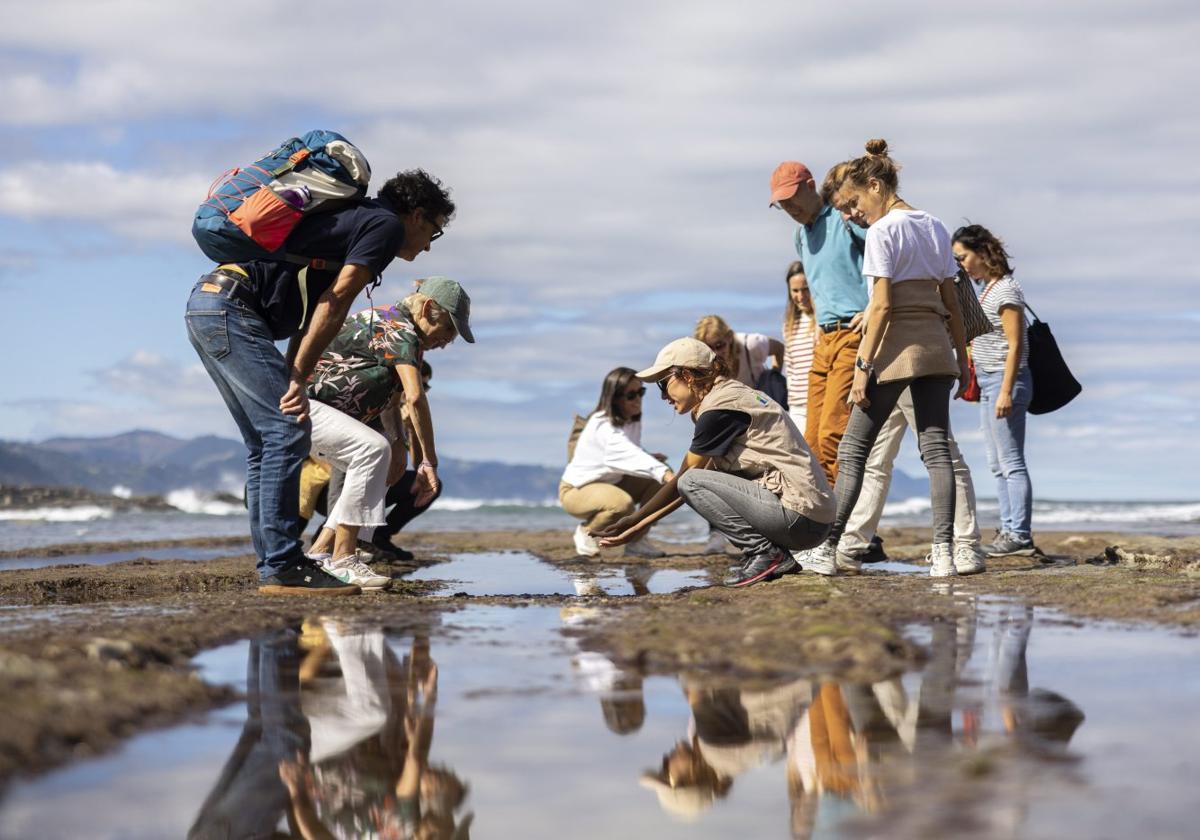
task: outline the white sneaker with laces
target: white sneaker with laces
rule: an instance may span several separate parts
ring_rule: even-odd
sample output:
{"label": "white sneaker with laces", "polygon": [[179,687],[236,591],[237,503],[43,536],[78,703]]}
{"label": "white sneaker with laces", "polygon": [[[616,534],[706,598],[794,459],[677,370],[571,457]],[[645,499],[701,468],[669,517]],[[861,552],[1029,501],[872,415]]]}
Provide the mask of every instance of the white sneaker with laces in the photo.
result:
{"label": "white sneaker with laces", "polygon": [[800,561],[804,570],[825,576],[835,576],[838,572],[836,546],[828,542],[823,543],[808,551],[806,556]]}
{"label": "white sneaker with laces", "polygon": [[392,578],[375,573],[369,566],[357,559],[355,555],[349,555],[338,560],[328,559],[319,561],[321,568],[326,572],[344,583],[356,585],[365,590],[379,590],[389,587]]}
{"label": "white sneaker with laces", "polygon": [[930,576],[937,578],[955,576],[956,570],[950,544],[933,544],[931,554],[927,556],[931,565]]}
{"label": "white sneaker with laces", "polygon": [[955,544],[953,555],[953,562],[957,575],[969,575],[981,573],[987,570],[982,550],[976,545],[963,543]]}
{"label": "white sneaker with laces", "polygon": [[666,556],[666,552],[661,549],[649,541],[647,537],[642,538],[630,543],[626,544],[624,550],[624,555],[650,559],[658,559]]}
{"label": "white sneaker with laces", "polygon": [[597,555],[600,551],[600,547],[596,539],[590,535],[584,525],[580,523],[575,530],[574,535],[574,544],[578,555],[588,557]]}

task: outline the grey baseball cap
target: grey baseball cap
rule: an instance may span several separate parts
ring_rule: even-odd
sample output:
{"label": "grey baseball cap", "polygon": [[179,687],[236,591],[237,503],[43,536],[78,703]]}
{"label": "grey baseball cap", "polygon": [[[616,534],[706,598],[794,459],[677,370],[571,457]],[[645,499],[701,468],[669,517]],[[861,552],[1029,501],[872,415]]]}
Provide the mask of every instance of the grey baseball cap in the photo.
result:
{"label": "grey baseball cap", "polygon": [[469,326],[470,309],[470,299],[459,283],[445,276],[433,276],[424,279],[419,286],[418,291],[431,299],[448,312],[459,336],[469,343],[476,342]]}

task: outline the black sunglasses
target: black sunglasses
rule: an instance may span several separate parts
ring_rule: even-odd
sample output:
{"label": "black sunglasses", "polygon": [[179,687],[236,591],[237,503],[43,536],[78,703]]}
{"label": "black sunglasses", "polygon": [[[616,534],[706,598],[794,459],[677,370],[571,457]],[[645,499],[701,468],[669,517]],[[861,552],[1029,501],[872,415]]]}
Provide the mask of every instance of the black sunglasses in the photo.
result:
{"label": "black sunglasses", "polygon": [[668,384],[675,374],[672,372],[657,382],[661,395],[665,398],[667,395]]}
{"label": "black sunglasses", "polygon": [[622,396],[627,400],[631,400],[639,398],[645,395],[646,391],[646,387],[639,387],[639,388],[623,392]]}

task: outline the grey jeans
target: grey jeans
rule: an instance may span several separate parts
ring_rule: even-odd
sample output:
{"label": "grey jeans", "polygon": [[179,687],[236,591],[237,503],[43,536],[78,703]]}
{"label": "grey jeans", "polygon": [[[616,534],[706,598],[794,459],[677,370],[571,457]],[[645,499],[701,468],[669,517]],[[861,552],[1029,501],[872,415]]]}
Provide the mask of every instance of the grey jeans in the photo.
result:
{"label": "grey jeans", "polygon": [[830,525],[812,521],[798,512],[784,507],[778,497],[757,482],[714,470],[690,469],[678,480],[678,489],[684,501],[720,532],[747,557],[767,553],[774,547],[797,550],[814,547],[828,535]]}

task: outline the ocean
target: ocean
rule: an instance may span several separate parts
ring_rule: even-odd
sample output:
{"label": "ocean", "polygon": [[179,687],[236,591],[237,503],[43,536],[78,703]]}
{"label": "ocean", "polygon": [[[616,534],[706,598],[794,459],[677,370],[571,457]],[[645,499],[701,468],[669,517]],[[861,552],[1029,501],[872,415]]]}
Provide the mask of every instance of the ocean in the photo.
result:
{"label": "ocean", "polygon": [[[51,507],[29,510],[0,510],[0,552],[68,543],[141,541],[249,535],[244,511],[240,506],[203,499],[185,490],[167,498],[179,511],[119,512],[101,506]],[[1173,536],[1200,536],[1200,502],[1107,502],[1037,501],[1034,508],[1035,537],[1038,530],[1117,531]],[[535,504],[518,501],[444,498],[408,527],[410,531],[571,530],[577,523],[554,502]],[[654,528],[654,538],[668,542],[694,542],[703,540],[707,525],[695,514],[685,507]],[[929,525],[929,498],[915,497],[887,504],[881,525],[897,527]],[[999,519],[995,500],[980,499],[977,510],[986,540]]]}

